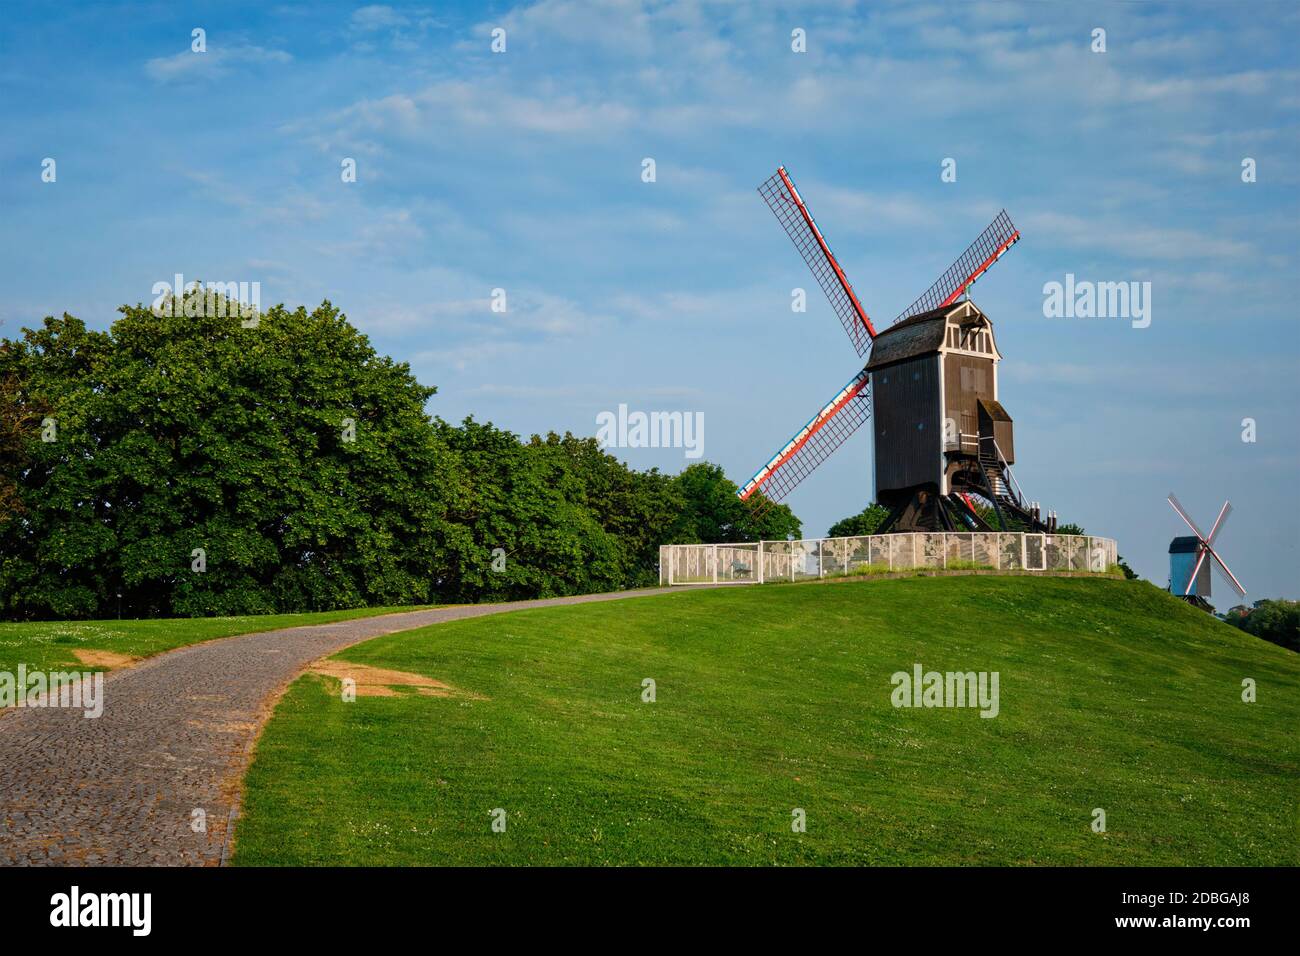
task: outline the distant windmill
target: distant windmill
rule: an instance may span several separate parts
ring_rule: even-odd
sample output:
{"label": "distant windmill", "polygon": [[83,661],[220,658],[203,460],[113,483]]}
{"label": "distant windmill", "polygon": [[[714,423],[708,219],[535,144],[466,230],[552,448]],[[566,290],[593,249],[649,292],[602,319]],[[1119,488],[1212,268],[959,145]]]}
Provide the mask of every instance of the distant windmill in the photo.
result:
{"label": "distant windmill", "polygon": [[877,332],[784,166],[758,188],[827,296],[860,358],[871,358],[736,494],[760,511],[781,500],[874,414],[875,499],[892,512],[878,532],[991,530],[970,498],[975,494],[992,504],[1000,529],[1011,530],[1014,523],[1032,532],[1050,531],[1056,522],[1023,496],[1009,468],[1015,462],[1011,418],[999,400],[997,366],[1001,358],[988,317],[963,295],[1021,236],[1004,210],[941,276],[888,327]]}
{"label": "distant windmill", "polygon": [[[1216,564],[1234,588],[1244,597],[1247,592],[1214,549],[1213,544],[1232,508],[1230,502],[1225,502],[1208,536],[1204,535],[1188,515],[1172,492],[1167,500],[1195,535],[1175,537],[1170,545],[1170,592],[1199,606],[1208,608],[1207,598],[1211,595],[1210,572],[1211,563]],[[1206,561],[1207,554],[1213,561]]]}

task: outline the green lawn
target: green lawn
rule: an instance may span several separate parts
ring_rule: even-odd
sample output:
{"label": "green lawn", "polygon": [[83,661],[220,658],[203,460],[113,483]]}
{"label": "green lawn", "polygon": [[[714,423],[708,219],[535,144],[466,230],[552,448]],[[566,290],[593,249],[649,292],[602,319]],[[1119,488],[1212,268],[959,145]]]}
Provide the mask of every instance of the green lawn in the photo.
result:
{"label": "green lawn", "polygon": [[[307,675],[292,685],[261,739],[248,780],[234,858],[238,864],[961,864],[1296,864],[1300,753],[1300,656],[1230,628],[1145,583],[1105,580],[975,576],[713,590],[490,616],[376,638],[338,655],[348,661],[424,674],[486,698],[366,697],[344,704],[330,679]],[[917,662],[929,669],[1000,672],[1000,715],[984,720],[974,709],[894,709],[890,675]],[[1258,702],[1242,703],[1242,679],[1257,681]],[[657,681],[657,701],[642,703],[642,679]],[[807,833],[791,832],[793,809],[806,811]],[[1105,809],[1107,833],[1092,832],[1093,808]],[[490,828],[494,807],[507,810],[505,833]]]}
{"label": "green lawn", "polygon": [[[148,656],[179,647],[212,639],[295,626],[325,623],[412,609],[407,607],[367,608],[311,613],[226,617],[131,620],[0,623],[0,671],[14,671],[21,662],[31,669],[57,669],[77,664],[73,650],[109,651],[134,657]],[[100,668],[77,665],[80,670]]]}

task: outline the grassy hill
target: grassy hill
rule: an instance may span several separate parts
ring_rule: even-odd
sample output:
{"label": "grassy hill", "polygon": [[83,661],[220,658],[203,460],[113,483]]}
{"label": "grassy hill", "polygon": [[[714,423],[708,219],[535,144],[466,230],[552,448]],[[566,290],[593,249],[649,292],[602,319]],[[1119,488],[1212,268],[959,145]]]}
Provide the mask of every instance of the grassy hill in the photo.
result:
{"label": "grassy hill", "polygon": [[[1084,579],[963,577],[685,591],[661,597],[522,612],[452,623],[375,639],[338,655],[341,660],[430,676],[455,688],[442,698],[399,687],[397,694],[343,703],[334,678],[307,674],[291,687],[258,745],[237,834],[237,864],[1295,864],[1300,770],[1300,656],[1245,635],[1143,583]],[[891,675],[920,663],[926,670],[999,672],[1000,714],[987,720],[974,709],[897,709],[891,705]],[[1257,703],[1242,702],[1242,679],[1257,681]],[[1106,833],[1092,831],[1094,807],[1106,811]],[[806,812],[806,833],[791,832],[794,809]],[[656,681],[656,702],[642,702],[644,678]],[[506,810],[506,832],[491,830],[495,808]]]}

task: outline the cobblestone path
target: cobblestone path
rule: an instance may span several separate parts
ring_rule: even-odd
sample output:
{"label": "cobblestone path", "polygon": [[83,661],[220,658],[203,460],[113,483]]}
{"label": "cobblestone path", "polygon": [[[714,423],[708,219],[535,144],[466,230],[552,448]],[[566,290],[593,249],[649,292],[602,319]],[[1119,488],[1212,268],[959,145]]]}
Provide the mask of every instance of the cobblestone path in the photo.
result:
{"label": "cobblestone path", "polygon": [[[253,743],[281,690],[312,661],[369,638],[441,622],[531,608],[611,600],[667,593],[669,589],[646,590],[417,611],[226,638],[174,650],[105,676],[103,715],[93,720],[72,708],[13,709],[0,715],[0,865],[220,865]],[[195,809],[204,811],[205,828],[195,833]]]}

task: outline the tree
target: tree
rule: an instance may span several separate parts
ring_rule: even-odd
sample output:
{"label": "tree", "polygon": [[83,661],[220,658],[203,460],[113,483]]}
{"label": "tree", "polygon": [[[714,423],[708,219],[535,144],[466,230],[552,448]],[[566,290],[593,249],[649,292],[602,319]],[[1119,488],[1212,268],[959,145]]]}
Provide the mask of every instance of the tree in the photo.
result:
{"label": "tree", "polygon": [[624,554],[623,572],[618,587],[639,587],[657,584],[658,547],[667,542],[669,532],[685,504],[679,485],[673,478],[653,469],[643,472],[636,471],[602,449],[596,439],[549,433],[545,439],[533,435],[530,446],[565,458],[583,480],[585,506],[591,510],[604,530],[618,538]]}
{"label": "tree", "polygon": [[31,463],[29,449],[36,436],[36,430],[44,416],[43,409],[32,401],[16,368],[16,346],[12,343],[0,340],[0,527],[18,516],[21,506],[18,483]]}
{"label": "tree", "polygon": [[1251,609],[1239,605],[1229,610],[1224,618],[1226,622],[1258,637],[1294,651],[1300,651],[1300,602],[1281,599],[1266,599],[1255,602]]}
{"label": "tree", "polygon": [[452,600],[473,601],[561,595],[610,590],[624,586],[633,573],[618,534],[606,529],[588,503],[589,487],[582,466],[587,453],[597,451],[595,443],[583,450],[580,439],[522,442],[513,433],[467,418],[458,428],[438,419],[438,436],[457,454],[465,474],[472,477],[449,514],[457,529],[457,550],[445,576],[439,583],[439,591]]}
{"label": "tree", "polygon": [[873,535],[889,516],[890,510],[877,503],[869,503],[862,512],[839,521],[832,525],[827,532],[827,537],[849,537]]}
{"label": "tree", "polygon": [[126,307],[108,333],[92,332],[71,316],[50,320],[9,346],[8,367],[57,423],[56,441],[27,443],[32,463],[18,485],[24,517],[0,529],[0,611],[11,617],[80,617],[115,606],[120,591],[123,611],[135,615],[235,614],[429,601],[445,563],[447,501],[465,485],[455,460],[439,442],[423,407],[434,391],[415,382],[407,366],[380,356],[328,301],[313,312],[272,308],[253,329],[207,308],[200,315],[161,316],[142,306]]}
{"label": "tree", "polygon": [[1226,623],[1244,630],[1243,619],[1251,613],[1251,608],[1245,605],[1235,605],[1223,614],[1221,616]]}
{"label": "tree", "polygon": [[787,505],[773,505],[756,519],[753,507],[736,496],[737,486],[728,479],[720,466],[705,461],[688,466],[676,478],[675,483],[684,505],[681,515],[668,537],[670,543],[725,543],[798,538],[801,534],[801,523]]}

